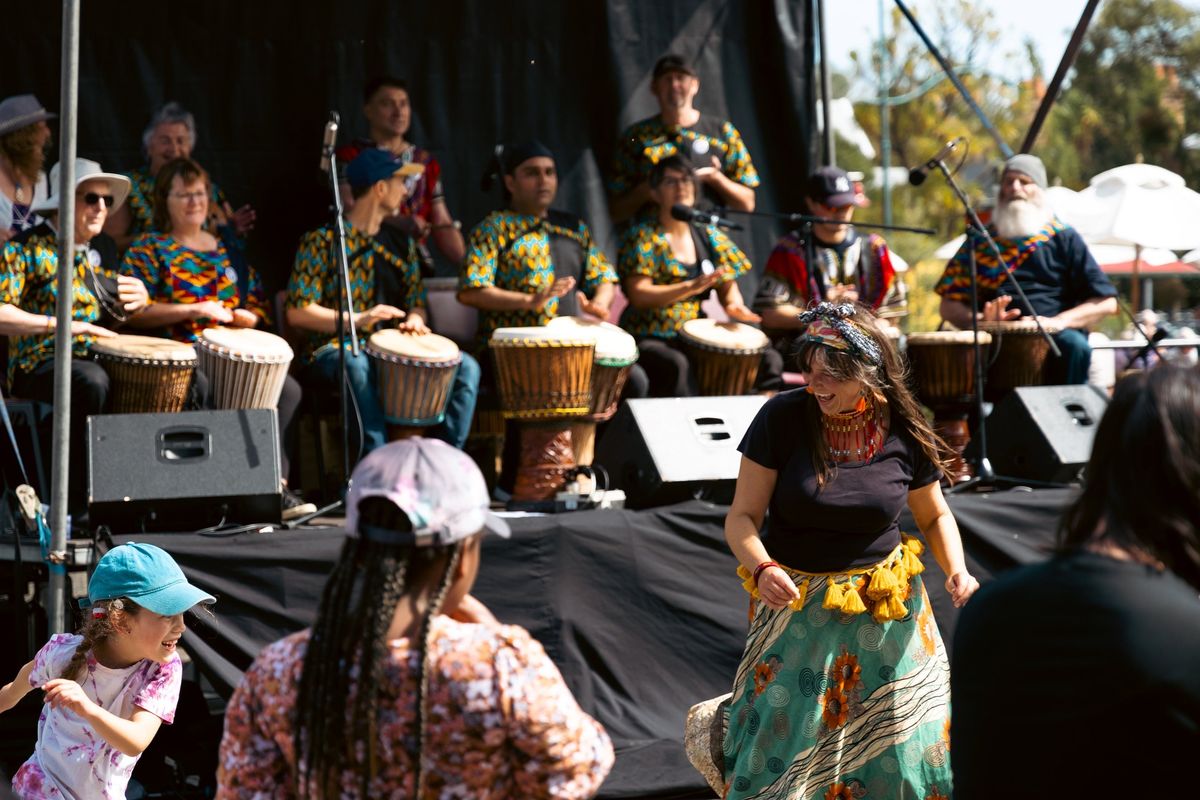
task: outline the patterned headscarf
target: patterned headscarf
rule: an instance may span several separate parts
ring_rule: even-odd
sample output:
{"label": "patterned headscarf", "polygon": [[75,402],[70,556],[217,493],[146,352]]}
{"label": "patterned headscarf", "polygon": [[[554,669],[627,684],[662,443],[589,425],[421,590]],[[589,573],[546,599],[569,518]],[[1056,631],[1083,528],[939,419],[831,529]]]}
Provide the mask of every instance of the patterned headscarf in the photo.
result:
{"label": "patterned headscarf", "polygon": [[835,305],[829,302],[823,302],[799,315],[799,320],[807,325],[799,340],[817,343],[837,350],[847,352],[876,366],[882,365],[882,354],[876,340],[851,318],[855,312],[854,306],[848,303]]}

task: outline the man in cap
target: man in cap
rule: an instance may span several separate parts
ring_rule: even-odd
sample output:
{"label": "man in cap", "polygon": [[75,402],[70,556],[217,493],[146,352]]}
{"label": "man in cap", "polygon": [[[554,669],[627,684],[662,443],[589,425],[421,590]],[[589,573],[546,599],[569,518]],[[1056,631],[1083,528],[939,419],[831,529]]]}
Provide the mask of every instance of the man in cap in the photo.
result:
{"label": "man in cap", "polygon": [[612,177],[609,184],[611,214],[614,220],[621,221],[646,213],[653,202],[648,181],[650,171],[654,164],[671,155],[681,154],[690,159],[706,198],[712,205],[751,212],[755,206],[755,189],[761,182],[740,134],[731,122],[703,114],[693,106],[700,84],[699,77],[687,60],[675,53],[660,57],[653,70],[650,88],[660,106],[660,113],[631,125],[622,133],[617,143]]}
{"label": "man in cap", "polygon": [[[1079,384],[1086,383],[1091,357],[1086,328],[1118,310],[1117,292],[1089,252],[1081,234],[1055,218],[1046,198],[1047,178],[1043,162],[1035,156],[1021,153],[1005,162],[990,230],[1005,260],[1002,265],[987,242],[968,239],[950,261],[934,289],[941,297],[940,312],[943,319],[960,328],[970,328],[972,312],[984,321],[1003,321],[1037,315],[1045,325],[1058,329],[1053,335],[1063,356],[1049,356],[1042,375],[1047,384]],[[969,248],[974,248],[980,308],[970,309]],[[1028,306],[1021,302],[1005,273],[1005,263],[1029,299]]]}
{"label": "man in cap", "polygon": [[[806,181],[806,205],[808,214],[840,221],[836,223],[817,223],[812,226],[812,241],[808,244],[802,231],[792,231],[781,238],[770,255],[753,307],[763,318],[763,326],[777,348],[785,353],[791,338],[802,325],[798,317],[812,302],[859,302],[873,309],[884,321],[896,319],[906,313],[903,285],[896,274],[888,247],[883,238],[875,234],[860,235],[852,225],[852,217],[861,197],[846,172],[836,166],[824,166],[815,171]],[[809,266],[810,253],[815,263]]]}
{"label": "man in cap", "polygon": [[[415,252],[396,253],[374,238],[386,216],[395,214],[410,190],[411,181],[423,173],[423,165],[406,163],[389,151],[373,148],[364,151],[348,166],[346,174],[355,202],[344,218],[345,240],[355,324],[362,345],[373,330],[392,321],[400,331],[416,336],[430,333],[426,320],[426,298]],[[302,362],[310,366],[309,377],[327,385],[339,381],[339,350],[336,336],[339,301],[333,225],[328,224],[301,237],[287,293],[287,323],[308,333],[301,355]],[[348,348],[345,352],[347,378],[362,424],[363,448],[367,453],[387,442],[387,422],[379,402],[374,370],[364,351],[356,357]],[[479,363],[464,353],[452,386],[444,423],[429,433],[460,448],[465,441],[474,411],[479,379]]]}
{"label": "man in cap", "polygon": [[44,108],[34,95],[11,96],[0,102],[0,245],[12,235],[36,226],[41,220],[31,207],[45,200],[50,193],[43,167],[51,135],[47,122],[57,116]]}
{"label": "man in cap", "polygon": [[[103,171],[98,163],[80,158],[75,161],[75,188],[73,289],[71,389],[71,445],[76,455],[71,460],[71,507],[80,508],[84,500],[85,476],[86,416],[103,412],[109,392],[109,379],[104,369],[89,358],[91,346],[97,337],[113,337],[110,327],[119,326],[146,307],[149,297],[142,281],[118,274],[114,248],[93,248],[110,209],[119,207],[130,191],[128,178]],[[4,246],[0,274],[0,332],[11,337],[8,380],[15,395],[49,403],[53,401],[58,256],[59,206],[59,165],[50,170],[53,194],[32,208],[48,220],[14,238]]]}

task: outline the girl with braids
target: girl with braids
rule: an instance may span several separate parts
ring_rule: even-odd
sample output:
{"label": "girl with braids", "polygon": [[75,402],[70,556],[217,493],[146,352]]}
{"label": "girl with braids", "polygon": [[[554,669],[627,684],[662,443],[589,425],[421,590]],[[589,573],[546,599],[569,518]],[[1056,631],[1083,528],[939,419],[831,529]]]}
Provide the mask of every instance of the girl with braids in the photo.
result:
{"label": "girl with braids", "polygon": [[15,680],[0,689],[0,711],[8,710],[33,688],[42,688],[47,707],[40,715],[36,751],[13,777],[13,790],[23,800],[57,800],[61,798],[97,798],[113,800],[124,798],[129,778],[139,757],[153,739],[161,723],[172,724],[180,690],[182,666],[175,648],[185,628],[182,614],[198,604],[216,602],[213,597],[189,584],[182,571],[165,551],[151,545],[129,543],[113,548],[99,562],[89,582],[90,614],[79,635],[56,634],[20,672]]}
{"label": "girl with braids", "polygon": [[469,457],[444,442],[415,438],[388,444],[372,452],[355,468],[347,501],[347,541],[325,589],[314,626],[266,647],[249,670],[228,704],[218,771],[218,798],[495,798],[587,798],[598,789],[613,762],[612,744],[601,726],[582,712],[542,647],[522,628],[500,624],[469,592],[480,566],[481,532],[509,536],[507,524],[490,512],[485,480]]}
{"label": "girl with braids", "polygon": [[[949,680],[947,659],[921,579],[923,544],[899,531],[898,516],[906,503],[947,580],[946,587],[955,605],[962,606],[979,585],[966,569],[958,529],[938,485],[948,450],[929,427],[906,384],[905,370],[896,351],[866,307],[823,303],[800,316],[804,324],[795,355],[808,387],[778,394],[763,406],[739,447],[743,458],[725,533],[753,602],[750,630],[729,703],[723,765],[727,799],[753,798],[949,797],[952,788],[948,761]],[[769,509],[766,542],[758,536]]]}

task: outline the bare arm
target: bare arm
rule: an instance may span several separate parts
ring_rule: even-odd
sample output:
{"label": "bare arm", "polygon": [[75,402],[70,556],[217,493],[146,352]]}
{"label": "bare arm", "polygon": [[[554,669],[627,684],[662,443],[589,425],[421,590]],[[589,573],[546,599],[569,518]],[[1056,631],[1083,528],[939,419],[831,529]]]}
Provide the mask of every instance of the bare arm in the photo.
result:
{"label": "bare arm", "polygon": [[59,678],[49,681],[42,687],[46,694],[46,702],[52,706],[68,708],[80,716],[109,744],[127,756],[137,757],[149,746],[161,724],[161,718],[148,711],[135,707],[130,719],[123,719],[100,707],[89,698],[78,683],[72,680]]}
{"label": "bare arm", "polygon": [[29,681],[29,677],[34,667],[34,661],[30,661],[23,666],[14,680],[0,688],[0,714],[12,708],[32,689]]}
{"label": "bare arm", "polygon": [[978,587],[978,582],[966,569],[961,538],[957,524],[945,500],[939,482],[935,481],[928,485],[908,492],[908,504],[915,520],[939,565],[947,576],[946,587],[956,607],[961,607]]}
{"label": "bare arm", "polygon": [[[771,560],[759,536],[764,517],[776,484],[778,473],[743,456],[741,460],[734,498],[725,522],[725,538],[731,550],[745,569],[753,574],[758,565]],[[776,567],[770,567],[760,572],[758,585],[760,596],[767,605],[775,609],[781,608],[800,594],[786,572]]]}

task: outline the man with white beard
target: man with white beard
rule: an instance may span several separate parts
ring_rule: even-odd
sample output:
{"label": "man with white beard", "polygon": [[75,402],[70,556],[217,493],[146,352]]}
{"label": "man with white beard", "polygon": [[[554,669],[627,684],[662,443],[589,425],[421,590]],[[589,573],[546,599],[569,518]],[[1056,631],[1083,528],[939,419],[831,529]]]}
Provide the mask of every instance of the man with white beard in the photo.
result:
{"label": "man with white beard", "polygon": [[1044,324],[1060,329],[1053,335],[1063,355],[1059,358],[1049,355],[1042,375],[1047,385],[1086,383],[1091,356],[1086,329],[1104,317],[1117,313],[1117,291],[1101,270],[1078,232],[1056,219],[1046,200],[1046,170],[1040,158],[1022,153],[1005,162],[991,228],[1002,257],[1030,301],[1026,307],[1004,274],[1004,267],[986,241],[966,241],[948,264],[934,290],[941,296],[940,313],[943,319],[959,328],[971,328],[969,247],[974,247],[978,282],[979,319],[986,321],[1008,320],[1037,315]]}

